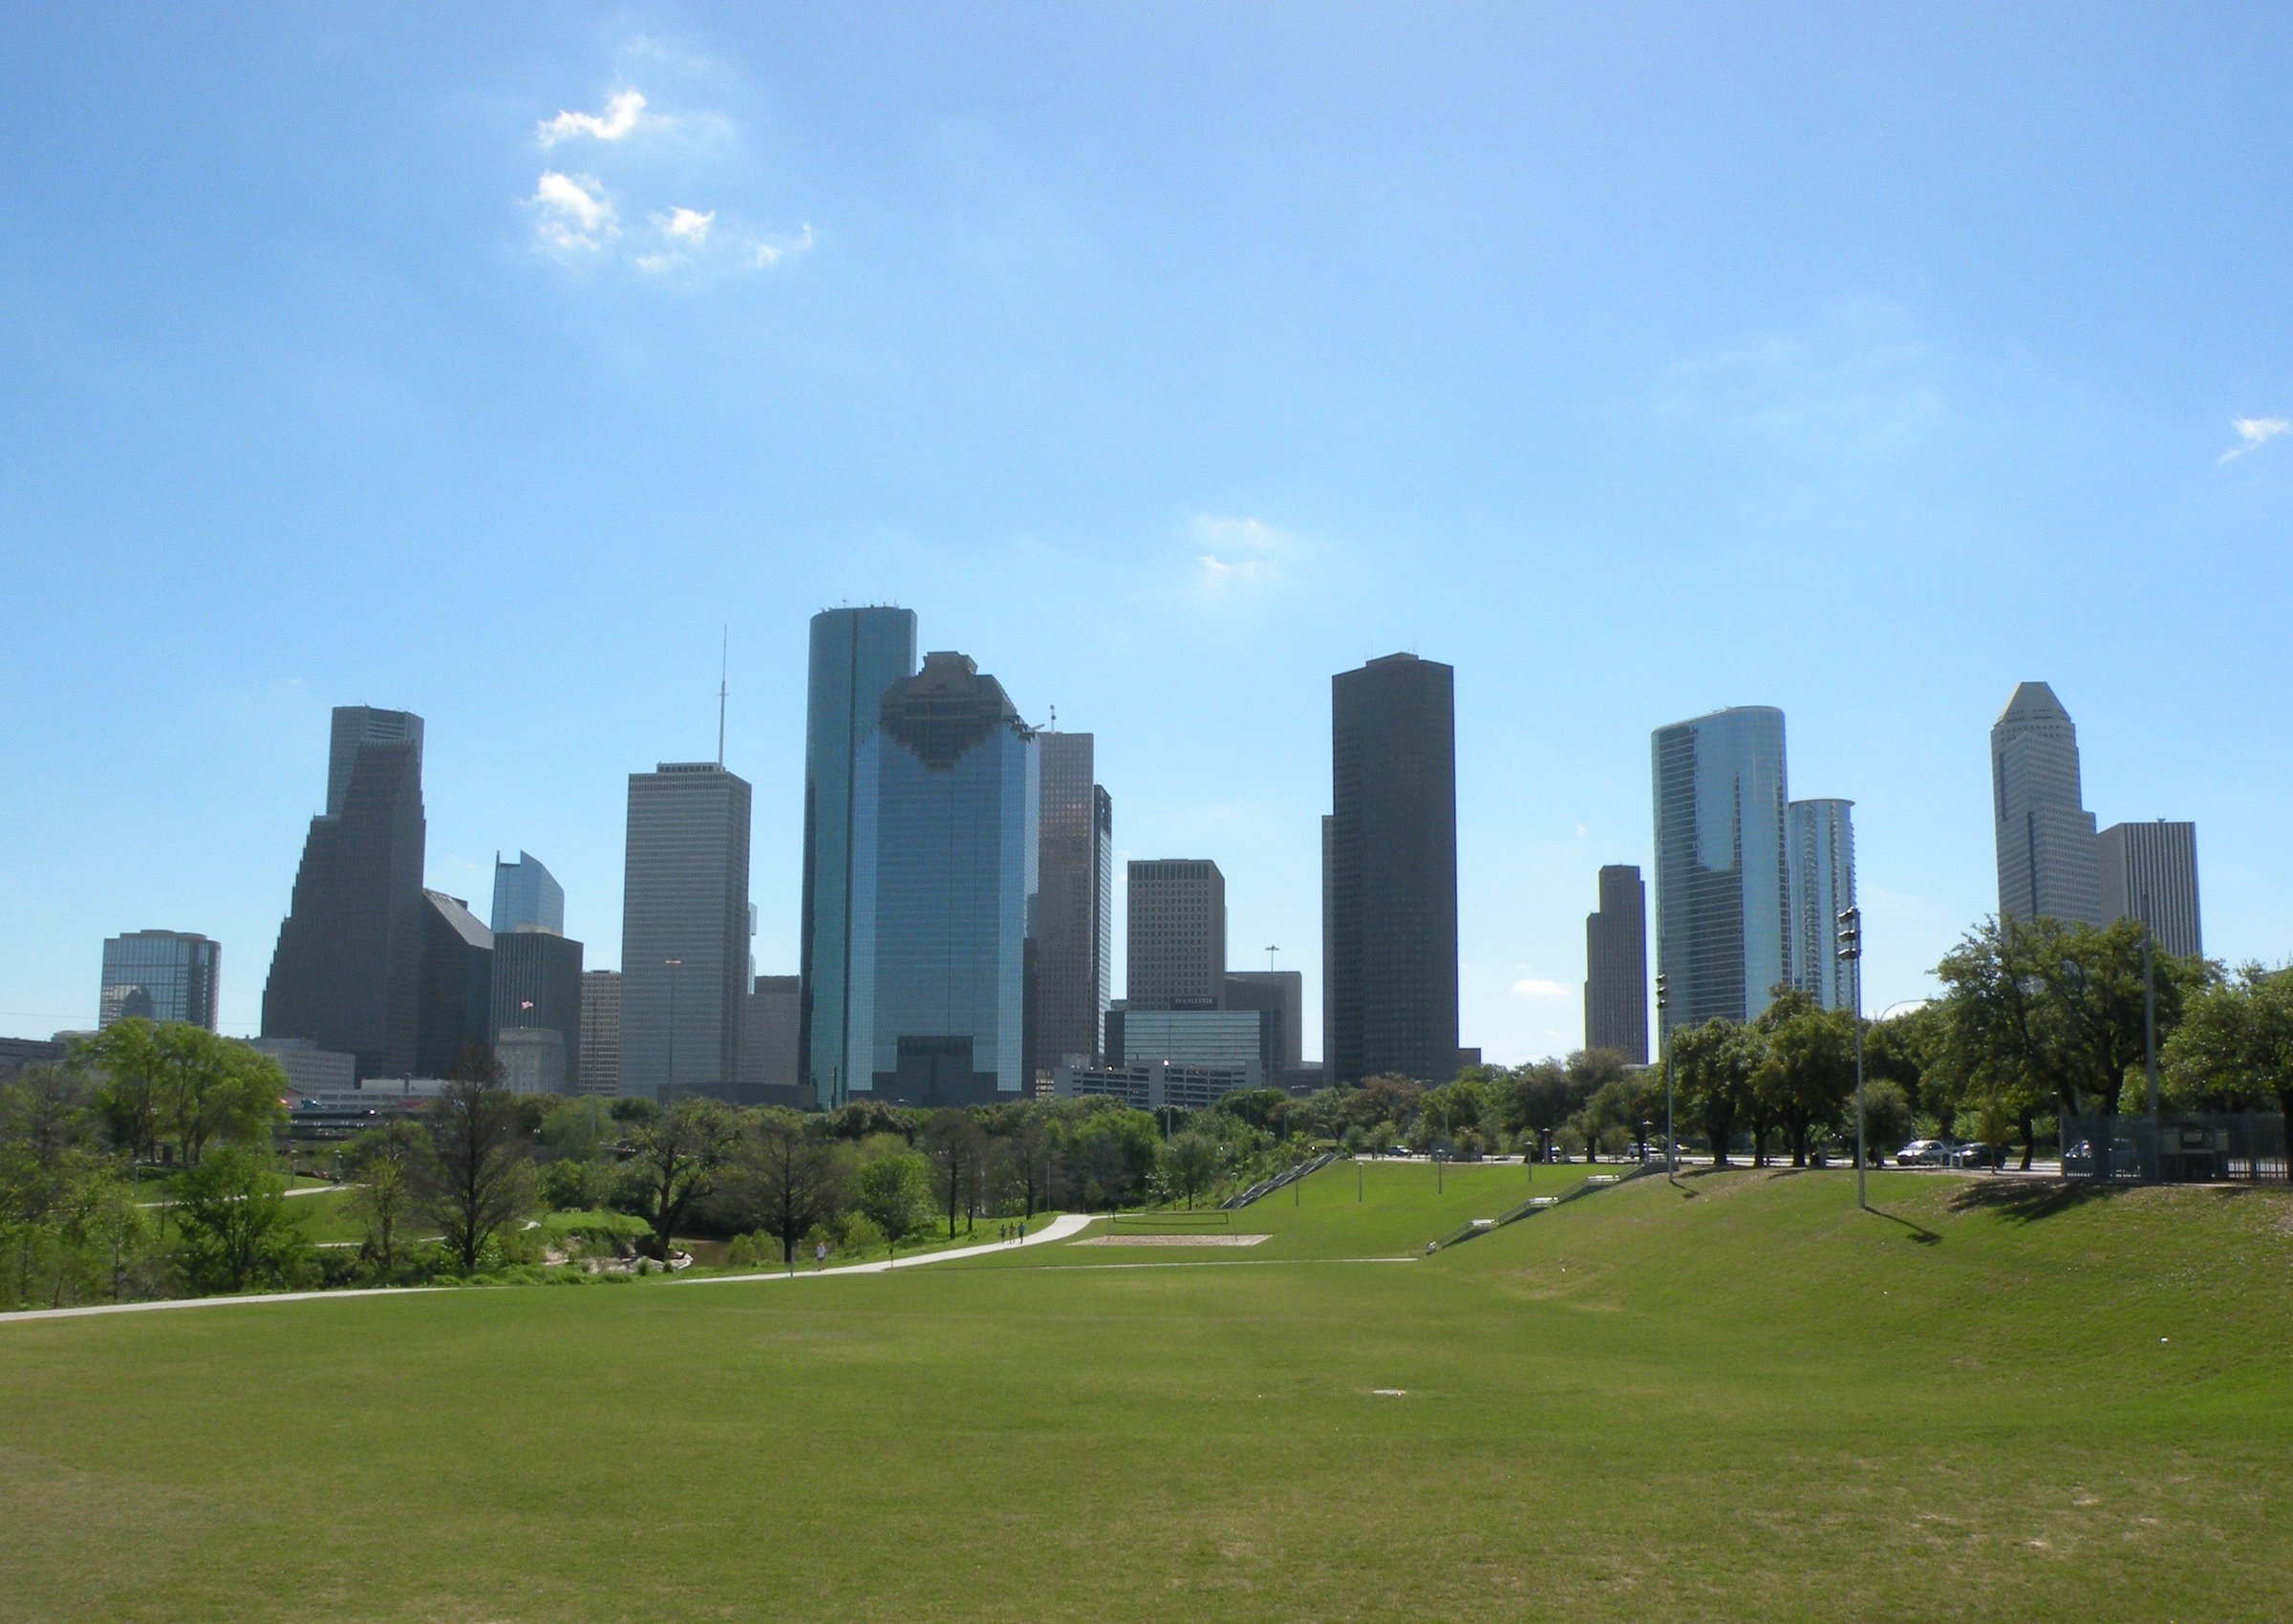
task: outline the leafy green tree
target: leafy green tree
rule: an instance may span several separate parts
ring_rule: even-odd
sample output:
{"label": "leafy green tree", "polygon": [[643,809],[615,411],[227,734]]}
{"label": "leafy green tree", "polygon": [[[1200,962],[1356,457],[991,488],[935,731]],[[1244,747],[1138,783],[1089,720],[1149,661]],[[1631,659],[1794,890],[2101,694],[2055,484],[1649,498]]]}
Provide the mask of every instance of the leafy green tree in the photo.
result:
{"label": "leafy green tree", "polygon": [[804,1121],[794,1111],[772,1109],[760,1112],[739,1141],[735,1180],[737,1205],[757,1229],[780,1242],[783,1263],[793,1263],[799,1240],[836,1217],[844,1203],[847,1182],[848,1148],[808,1136]]}
{"label": "leafy green tree", "polygon": [[1189,1129],[1175,1136],[1167,1148],[1164,1165],[1169,1186],[1191,1208],[1197,1196],[1209,1189],[1217,1177],[1221,1158],[1217,1143],[1206,1134]]}
{"label": "leafy green tree", "polygon": [[162,1061],[153,1022],[129,1017],[75,1045],[74,1063],[95,1070],[102,1077],[95,1103],[114,1142],[139,1162],[156,1159],[162,1120]]}
{"label": "leafy green tree", "polygon": [[1762,1057],[1761,1045],[1741,1024],[1718,1016],[1699,1026],[1681,1028],[1669,1036],[1677,1110],[1701,1132],[1711,1148],[1716,1167],[1729,1165],[1729,1151],[1738,1123],[1748,1119],[1752,1111],[1752,1079]]}
{"label": "leafy green tree", "polygon": [[622,1175],[636,1212],[654,1228],[654,1256],[665,1262],[669,1257],[673,1233],[694,1203],[713,1188],[739,1143],[739,1128],[736,1116],[719,1100],[690,1096],[670,1105],[654,1120],[636,1127],[632,1136],[634,1152]]}
{"label": "leafy green tree", "polygon": [[479,1074],[456,1078],[426,1112],[436,1170],[430,1192],[430,1209],[444,1230],[448,1252],[462,1271],[474,1271],[489,1243],[528,1212],[534,1203],[534,1175],[527,1147],[518,1129],[516,1099],[501,1086],[491,1058],[469,1057],[456,1068]]}
{"label": "leafy green tree", "polygon": [[2184,1004],[2179,1024],[2163,1050],[2164,1081],[2175,1100],[2238,1108],[2274,1100],[2284,1120],[2288,1165],[2293,1165],[2293,968],[2267,969],[2249,963],[2229,979],[2193,994]]}
{"label": "leafy green tree", "polygon": [[929,1211],[931,1198],[930,1174],[921,1156],[909,1149],[895,1137],[872,1150],[863,1147],[861,1163],[851,1180],[851,1199],[856,1208],[874,1224],[885,1238],[893,1244],[905,1239],[918,1229]]}
{"label": "leafy green tree", "polygon": [[1540,1151],[1549,1153],[1555,1134],[1568,1121],[1585,1097],[1578,1093],[1575,1081],[1561,1065],[1549,1059],[1512,1069],[1506,1082],[1506,1122],[1511,1131],[1533,1134]]}
{"label": "leafy green tree", "polygon": [[1060,1204],[1068,1209],[1109,1209],[1135,1201],[1157,1170],[1161,1140],[1151,1116],[1104,1100],[1076,1101],[1080,1109],[1056,1118],[1059,1148],[1058,1184],[1063,1192]]}
{"label": "leafy green tree", "polygon": [[1750,1079],[1755,1102],[1766,1106],[1786,1133],[1795,1167],[1807,1166],[1814,1136],[1837,1126],[1852,1096],[1854,1084],[1854,1024],[1849,1011],[1822,1011],[1804,992],[1780,986],[1773,990],[1769,1006],[1749,1026],[1762,1041],[1763,1055]]}
{"label": "leafy green tree", "polygon": [[187,1164],[196,1165],[211,1143],[261,1143],[286,1114],[280,1097],[289,1084],[276,1061],[246,1045],[189,1023],[124,1020],[77,1044],[75,1059],[103,1073],[102,1111],[118,1141],[140,1160],[151,1157],[161,1140],[176,1143]]}
{"label": "leafy green tree", "polygon": [[950,1238],[955,1236],[957,1216],[964,1216],[968,1225],[983,1192],[988,1151],[984,1131],[965,1111],[942,1108],[932,1113],[921,1137],[921,1146],[929,1166],[935,1197],[945,1211]]}
{"label": "leafy green tree", "polygon": [[252,1286],[288,1284],[308,1253],[308,1242],[285,1200],[285,1182],[262,1154],[227,1143],[207,1155],[184,1174],[176,1211],[183,1271],[194,1290],[205,1293],[237,1293]]}
{"label": "leafy green tree", "polygon": [[423,1205],[425,1193],[437,1187],[439,1172],[430,1137],[415,1122],[401,1120],[363,1131],[343,1146],[342,1166],[353,1182],[347,1204],[366,1229],[363,1250],[386,1276],[396,1273],[403,1259],[406,1232]]}

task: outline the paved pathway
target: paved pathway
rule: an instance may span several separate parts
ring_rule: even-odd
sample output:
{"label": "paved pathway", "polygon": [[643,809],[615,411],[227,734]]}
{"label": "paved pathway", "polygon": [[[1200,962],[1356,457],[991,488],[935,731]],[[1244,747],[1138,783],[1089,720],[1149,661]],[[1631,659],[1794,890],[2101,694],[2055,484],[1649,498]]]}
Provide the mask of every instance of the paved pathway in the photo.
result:
{"label": "paved pathway", "polygon": [[[434,1292],[468,1290],[457,1287],[395,1287],[171,1299],[118,1304],[106,1304],[0,1314],[0,1323],[55,1319],[101,1314],[401,1296]],[[892,1268],[906,1269],[1066,1239],[1093,1222],[1089,1215],[1069,1214],[1032,1231],[1024,1241],[994,1242],[886,1261],[819,1270],[804,1270],[793,1275],[779,1271],[739,1275],[675,1278],[662,1283],[694,1285],[882,1272]]]}
{"label": "paved pathway", "polygon": [[1032,1229],[1024,1240],[997,1241],[876,1262],[822,1269],[800,1267],[792,1273],[784,1269],[742,1274],[678,1278],[665,1283],[694,1286],[884,1272],[893,1269],[910,1269],[955,1259],[979,1256],[1062,1240],[1079,1233],[1094,1220],[1089,1214],[1065,1214],[1038,1229]]}

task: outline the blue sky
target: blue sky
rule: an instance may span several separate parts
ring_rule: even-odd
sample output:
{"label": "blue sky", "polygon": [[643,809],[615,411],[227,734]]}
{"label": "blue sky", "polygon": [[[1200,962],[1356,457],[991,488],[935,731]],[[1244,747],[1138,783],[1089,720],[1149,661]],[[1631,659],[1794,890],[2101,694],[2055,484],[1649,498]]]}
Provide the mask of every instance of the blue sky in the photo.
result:
{"label": "blue sky", "polygon": [[331,704],[403,705],[426,716],[430,883],[482,900],[496,847],[548,862],[593,966],[617,963],[625,774],[713,752],[719,628],[731,642],[729,764],[754,781],[759,969],[794,970],[805,618],[820,606],[894,600],[919,611],[923,645],[973,653],[1029,716],[1097,733],[1122,855],[1214,857],[1227,873],[1236,965],[1277,943],[1316,997],[1329,673],[1401,648],[1458,668],[1465,1040],[1517,1060],[1578,1041],[1583,918],[1600,863],[1649,860],[1649,729],[1726,703],[1785,708],[1792,792],[1856,800],[1872,1007],[1922,994],[1933,961],[1995,905],[1985,730],[2018,679],[2049,679],[2080,725],[2091,810],[2197,821],[2208,951],[2233,959],[2288,954],[2287,518],[2293,516],[2287,167],[2293,23],[2276,8],[1338,7],[15,8],[0,53],[0,1032],[91,1025],[102,937],[142,926],[205,930],[225,942],[224,1026],[250,1031],[308,819],[321,801]]}

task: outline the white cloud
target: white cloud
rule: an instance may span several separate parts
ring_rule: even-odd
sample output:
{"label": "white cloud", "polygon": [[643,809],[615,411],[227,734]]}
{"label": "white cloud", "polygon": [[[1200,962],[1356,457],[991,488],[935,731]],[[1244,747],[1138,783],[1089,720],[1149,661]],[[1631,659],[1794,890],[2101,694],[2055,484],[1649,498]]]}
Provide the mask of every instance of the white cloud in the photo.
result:
{"label": "white cloud", "polygon": [[1289,551],[1295,546],[1296,537],[1254,518],[1237,518],[1200,514],[1191,521],[1190,531],[1197,542],[1223,551],[1241,549],[1264,553]]}
{"label": "white cloud", "polygon": [[655,222],[666,235],[696,245],[705,243],[716,216],[714,211],[700,211],[678,205],[667,216],[654,216]]}
{"label": "white cloud", "polygon": [[760,243],[755,249],[752,262],[759,267],[769,267],[787,255],[808,250],[813,246],[813,234],[809,223],[804,223],[798,237],[778,243],[768,240]]}
{"label": "white cloud", "polygon": [[2239,438],[2239,443],[2223,451],[2217,460],[2223,464],[2251,453],[2274,438],[2293,429],[2293,420],[2281,417],[2253,418],[2249,417],[2232,418],[2232,426]]}
{"label": "white cloud", "polygon": [[637,256],[633,263],[638,270],[651,274],[663,274],[687,263],[682,255],[672,253],[650,253]]}
{"label": "white cloud", "polygon": [[562,111],[553,118],[537,122],[537,141],[546,148],[569,139],[586,136],[607,142],[621,140],[642,124],[654,124],[665,120],[645,115],[646,96],[632,90],[620,92],[609,98],[604,115]]}
{"label": "white cloud", "polygon": [[1210,549],[1197,553],[1198,586],[1206,594],[1224,594],[1246,586],[1281,580],[1283,556],[1297,550],[1297,538],[1257,519],[1198,514],[1189,523],[1189,536],[1195,545]]}
{"label": "white cloud", "polygon": [[538,180],[535,193],[526,203],[536,213],[536,234],[545,246],[559,252],[589,252],[597,250],[619,233],[614,207],[602,183],[590,177],[547,170]]}
{"label": "white cloud", "polygon": [[1514,983],[1511,990],[1516,996],[1536,997],[1558,997],[1567,995],[1567,990],[1557,983],[1547,979],[1525,976]]}

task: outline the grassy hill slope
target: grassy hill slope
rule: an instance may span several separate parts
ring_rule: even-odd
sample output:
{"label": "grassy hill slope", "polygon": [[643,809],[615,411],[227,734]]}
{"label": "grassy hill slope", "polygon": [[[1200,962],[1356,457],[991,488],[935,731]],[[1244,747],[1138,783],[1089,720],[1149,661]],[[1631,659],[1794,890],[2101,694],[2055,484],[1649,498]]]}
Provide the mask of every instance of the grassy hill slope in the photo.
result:
{"label": "grassy hill slope", "polygon": [[[1071,1247],[887,1275],[731,1285],[536,1288],[0,1326],[0,1612],[27,1618],[2121,1618],[2275,1616],[2293,1581],[2293,1203],[2281,1193],[2139,1192],[2059,1206],[2053,1187],[1905,1174],[1872,1181],[1881,1216],[1854,1214],[1849,1173],[1638,1181],[1422,1261],[1351,1265],[1360,1233],[1283,1267],[1097,1267],[1110,1252]],[[1423,1236],[1397,1216],[1392,1240],[1422,1252]]]}

